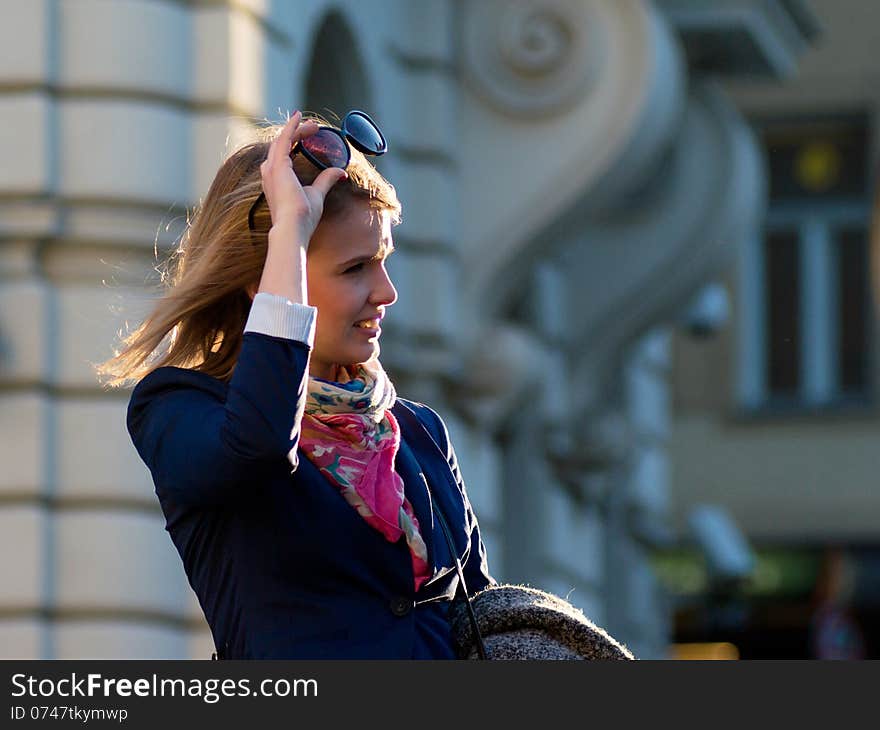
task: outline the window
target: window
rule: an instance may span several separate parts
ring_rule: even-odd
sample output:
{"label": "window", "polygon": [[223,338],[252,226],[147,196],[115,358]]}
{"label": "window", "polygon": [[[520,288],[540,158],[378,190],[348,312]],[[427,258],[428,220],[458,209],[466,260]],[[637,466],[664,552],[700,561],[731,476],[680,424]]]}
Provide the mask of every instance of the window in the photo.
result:
{"label": "window", "polygon": [[872,390],[870,360],[871,302],[869,287],[869,255],[868,126],[863,116],[842,118],[766,122],[759,125],[759,135],[764,145],[769,175],[769,205],[763,233],[744,250],[740,268],[741,338],[739,395],[741,404],[748,408],[795,408],[836,406],[867,401]]}

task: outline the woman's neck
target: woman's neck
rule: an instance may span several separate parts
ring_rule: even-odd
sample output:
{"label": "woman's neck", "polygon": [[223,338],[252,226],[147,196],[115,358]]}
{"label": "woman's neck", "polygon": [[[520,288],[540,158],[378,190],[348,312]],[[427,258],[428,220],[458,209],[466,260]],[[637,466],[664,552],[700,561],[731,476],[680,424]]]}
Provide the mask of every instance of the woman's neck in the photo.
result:
{"label": "woman's neck", "polygon": [[319,364],[311,363],[309,369],[309,375],[326,381],[343,383],[348,382],[352,379],[356,365],[342,366],[338,364]]}

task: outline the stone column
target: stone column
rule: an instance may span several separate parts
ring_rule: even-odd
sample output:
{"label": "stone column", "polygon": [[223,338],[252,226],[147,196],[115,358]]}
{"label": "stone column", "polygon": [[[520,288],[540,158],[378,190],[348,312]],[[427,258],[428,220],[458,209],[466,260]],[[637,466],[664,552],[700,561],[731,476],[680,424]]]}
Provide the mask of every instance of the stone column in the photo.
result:
{"label": "stone column", "polygon": [[0,508],[0,653],[22,657],[209,657],[211,644],[203,618],[163,524],[149,474],[135,452],[124,425],[128,390],[107,392],[97,382],[92,365],[109,356],[119,327],[138,323],[150,305],[157,278],[153,269],[168,255],[185,222],[186,210],[202,195],[224,155],[225,141],[245,125],[244,116],[260,117],[273,83],[261,62],[289,40],[283,28],[246,7],[204,6],[136,0],[38,0],[5,4],[1,34],[5,60],[0,71],[0,115],[3,119],[0,182]]}

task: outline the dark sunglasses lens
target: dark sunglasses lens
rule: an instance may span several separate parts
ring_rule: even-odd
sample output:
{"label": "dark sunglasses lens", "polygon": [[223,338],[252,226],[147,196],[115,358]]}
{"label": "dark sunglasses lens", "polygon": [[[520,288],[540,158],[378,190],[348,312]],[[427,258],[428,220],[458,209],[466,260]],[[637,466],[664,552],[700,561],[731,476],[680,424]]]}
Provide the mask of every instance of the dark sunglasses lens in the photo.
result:
{"label": "dark sunglasses lens", "polygon": [[349,161],[349,152],[346,144],[342,137],[334,131],[320,128],[315,134],[300,140],[300,145],[322,165],[327,168],[334,167],[345,168]]}
{"label": "dark sunglasses lens", "polygon": [[373,123],[363,115],[356,113],[352,113],[346,117],[344,131],[359,144],[363,151],[374,154],[381,154],[385,151],[386,143],[381,133]]}

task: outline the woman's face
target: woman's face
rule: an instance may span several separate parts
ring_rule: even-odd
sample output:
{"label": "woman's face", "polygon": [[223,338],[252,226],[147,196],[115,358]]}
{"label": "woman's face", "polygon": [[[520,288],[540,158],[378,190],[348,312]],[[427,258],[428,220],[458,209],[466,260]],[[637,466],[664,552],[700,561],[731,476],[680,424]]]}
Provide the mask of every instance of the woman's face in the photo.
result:
{"label": "woman's face", "polygon": [[396,301],[397,294],[386,269],[385,261],[393,250],[390,215],[387,211],[372,210],[367,203],[355,203],[339,216],[321,220],[311,239],[307,256],[307,282],[309,303],[318,308],[315,341],[310,360],[310,375],[325,379],[333,379],[337,365],[347,365],[365,362],[379,355],[380,324],[386,308]]}

